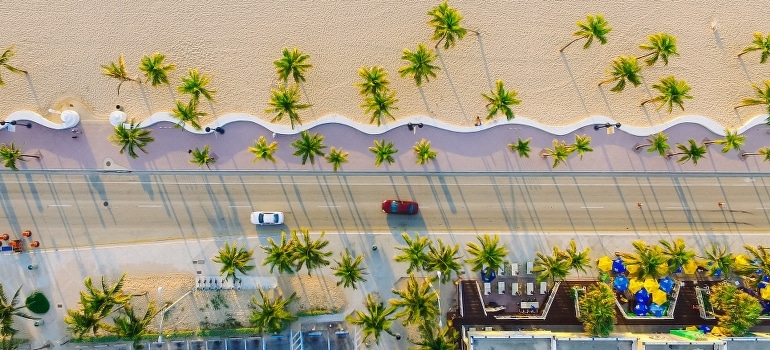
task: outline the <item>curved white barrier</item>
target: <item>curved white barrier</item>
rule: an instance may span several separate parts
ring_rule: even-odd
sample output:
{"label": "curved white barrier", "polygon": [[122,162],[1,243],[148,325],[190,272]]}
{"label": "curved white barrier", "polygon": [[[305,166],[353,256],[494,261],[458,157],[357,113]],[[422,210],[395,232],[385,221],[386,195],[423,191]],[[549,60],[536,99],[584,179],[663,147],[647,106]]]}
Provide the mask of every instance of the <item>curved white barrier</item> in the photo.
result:
{"label": "curved white barrier", "polygon": [[62,123],[54,123],[35,112],[27,110],[22,110],[10,114],[4,121],[7,122],[19,122],[28,121],[53,129],[57,129],[59,130],[72,128],[80,122],[80,116],[75,110],[65,110],[59,113]]}

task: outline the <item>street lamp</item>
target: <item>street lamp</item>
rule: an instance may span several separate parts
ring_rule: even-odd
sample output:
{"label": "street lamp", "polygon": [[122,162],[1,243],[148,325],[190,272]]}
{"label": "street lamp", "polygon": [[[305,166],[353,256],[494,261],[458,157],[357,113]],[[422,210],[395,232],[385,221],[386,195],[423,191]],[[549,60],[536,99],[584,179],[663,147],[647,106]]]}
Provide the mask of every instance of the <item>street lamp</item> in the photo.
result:
{"label": "street lamp", "polygon": [[[161,309],[161,318],[159,324],[159,332],[158,343],[162,343],[163,339],[162,331],[163,327],[163,322],[164,316]],[[159,286],[157,290],[159,300],[162,300],[162,296],[163,288],[162,286]]]}
{"label": "street lamp", "polygon": [[[443,327],[442,314],[441,308],[440,295],[439,289],[434,288],[435,292],[436,290],[438,304],[439,312],[438,318],[439,324],[439,329],[440,331]],[[437,271],[437,275],[438,277],[437,281],[440,289],[442,272],[441,271]],[[431,284],[432,288],[434,287]]]}
{"label": "street lamp", "polygon": [[26,128],[31,128],[33,124],[29,123],[19,123],[15,120],[11,121],[0,121],[0,125],[2,125],[4,126],[8,124],[11,125],[22,125],[28,127]]}
{"label": "street lamp", "polygon": [[219,127],[214,128],[206,127],[205,130],[208,134],[209,133],[213,131],[214,131],[219,134],[224,134],[225,132],[225,130],[223,128]]}
{"label": "street lamp", "polygon": [[619,128],[621,127],[621,123],[610,123],[608,122],[604,124],[597,124],[593,126],[594,130],[598,130],[604,128],[610,128],[612,127]]}

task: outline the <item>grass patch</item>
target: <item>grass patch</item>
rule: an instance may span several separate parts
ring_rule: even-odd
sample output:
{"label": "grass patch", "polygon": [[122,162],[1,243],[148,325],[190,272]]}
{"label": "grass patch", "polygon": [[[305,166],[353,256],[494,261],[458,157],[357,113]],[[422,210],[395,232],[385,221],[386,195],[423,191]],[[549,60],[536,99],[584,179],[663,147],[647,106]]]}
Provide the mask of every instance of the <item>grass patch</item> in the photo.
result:
{"label": "grass patch", "polygon": [[35,291],[27,297],[25,302],[28,309],[32,312],[36,314],[44,314],[50,310],[50,304],[48,300],[42,292],[38,291]]}

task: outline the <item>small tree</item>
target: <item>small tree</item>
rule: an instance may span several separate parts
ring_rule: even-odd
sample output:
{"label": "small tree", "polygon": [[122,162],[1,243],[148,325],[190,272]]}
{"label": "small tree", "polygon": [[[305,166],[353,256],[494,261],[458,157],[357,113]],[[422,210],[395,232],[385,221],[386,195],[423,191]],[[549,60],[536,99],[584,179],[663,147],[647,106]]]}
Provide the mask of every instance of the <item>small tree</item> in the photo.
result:
{"label": "small tree", "polygon": [[741,153],[741,157],[744,158],[750,156],[759,156],[763,157],[763,161],[770,161],[770,147],[763,147],[755,152],[745,152],[745,151]]}
{"label": "small tree", "polygon": [[493,271],[497,271],[504,263],[503,259],[507,256],[508,252],[504,245],[500,244],[498,235],[492,235],[485,234],[482,236],[476,235],[479,244],[472,242],[467,242],[467,252],[472,258],[465,261],[466,263],[471,264],[471,270],[475,272],[481,271],[488,277]]}
{"label": "small tree", "polygon": [[298,111],[309,108],[312,105],[299,103],[300,96],[298,85],[293,85],[289,87],[280,86],[276,89],[271,89],[271,97],[269,103],[272,108],[267,109],[264,111],[275,115],[271,120],[271,122],[281,121],[284,116],[288,116],[292,130],[296,124],[302,125]]}
{"label": "small tree", "polygon": [[760,51],[761,54],[760,59],[760,63],[764,64],[770,56],[770,33],[767,34],[767,37],[764,37],[762,33],[758,32],[753,33],[754,39],[751,45],[742,50],[738,55],[739,57],[747,53],[756,51]]}
{"label": "small tree", "polygon": [[367,282],[363,275],[367,275],[366,268],[361,265],[363,261],[363,254],[358,254],[354,258],[346,247],[344,254],[340,252],[341,261],[334,260],[337,265],[338,266],[330,268],[334,271],[334,275],[339,278],[337,285],[343,285],[344,288],[352,287],[355,291],[357,282]]}
{"label": "small tree", "polygon": [[392,292],[401,299],[391,299],[390,304],[398,309],[402,309],[393,317],[403,319],[402,325],[406,326],[410,324],[420,324],[434,321],[438,315],[440,318],[440,311],[438,308],[438,292],[433,288],[431,278],[424,279],[419,283],[413,274],[410,274],[406,287],[400,290],[392,289]]}
{"label": "small tree", "polygon": [[666,33],[658,33],[647,36],[648,43],[642,43],[639,47],[644,50],[649,51],[648,53],[636,58],[639,59],[646,58],[645,63],[649,66],[653,66],[659,59],[663,62],[664,66],[668,65],[668,60],[670,56],[679,56],[676,45],[676,37],[673,36]]}
{"label": "small tree", "polygon": [[551,157],[553,159],[553,163],[552,168],[556,168],[560,163],[565,163],[572,151],[571,147],[567,145],[564,141],[559,142],[556,138],[553,141],[553,148],[546,148],[540,153],[543,158]]}
{"label": "small tree", "polygon": [[460,263],[461,257],[459,254],[459,244],[452,245],[446,244],[439,238],[437,240],[437,245],[432,244],[428,246],[427,260],[425,266],[425,270],[430,271],[436,271],[440,273],[440,281],[443,283],[450,281],[453,273],[457,276],[462,267]]}
{"label": "small tree", "polygon": [[411,340],[415,346],[412,350],[456,350],[459,337],[459,333],[451,326],[446,324],[443,329],[439,329],[429,322],[426,322],[419,325],[418,329],[420,336],[419,341]]}
{"label": "small tree", "polygon": [[293,315],[287,310],[287,306],[291,303],[296,300],[296,293],[292,293],[289,297],[285,299],[281,296],[270,297],[262,288],[258,289],[260,295],[261,301],[257,300],[256,296],[253,296],[251,302],[255,306],[249,318],[249,322],[261,333],[266,332],[274,334],[278,334],[287,327],[290,322],[297,320],[297,317]]}
{"label": "small tree", "polygon": [[586,268],[590,267],[591,261],[589,256],[590,248],[586,248],[581,252],[578,251],[576,247],[576,243],[574,240],[570,240],[569,248],[563,253],[567,256],[569,268],[579,273],[580,272],[587,273]]}
{"label": "small tree", "polygon": [[678,238],[672,241],[660,240],[659,242],[664,249],[662,254],[668,259],[669,273],[674,273],[680,268],[684,266],[695,257],[695,250],[687,248],[683,239],[682,238]]}
{"label": "small tree", "polygon": [[315,240],[311,240],[308,228],[302,228],[299,230],[302,234],[301,239],[296,230],[292,230],[292,240],[296,243],[293,245],[294,251],[294,256],[297,273],[302,269],[303,265],[306,267],[308,275],[310,275],[312,269],[318,268],[329,265],[328,257],[333,253],[323,250],[328,246],[329,241],[324,239],[326,231],[322,231],[319,238]]}
{"label": "small tree", "polygon": [[585,294],[579,298],[578,305],[580,313],[579,319],[584,325],[584,329],[587,335],[594,337],[607,337],[613,331],[616,318],[616,310],[614,294],[610,287],[604,283],[597,283],[590,286]]}
{"label": "small tree", "polygon": [[388,90],[389,81],[387,78],[387,73],[382,66],[374,66],[370,67],[363,67],[359,69],[358,74],[364,81],[354,84],[360,88],[359,93],[364,96],[369,96],[384,92]]}
{"label": "small tree", "polygon": [[727,247],[718,245],[712,242],[710,245],[708,250],[704,250],[702,258],[706,260],[705,266],[708,272],[709,276],[715,276],[720,274],[729,275],[733,270],[735,266],[735,257],[733,253],[727,251]]}
{"label": "small tree", "polygon": [[132,119],[128,127],[126,127],[126,123],[120,123],[115,127],[114,134],[110,136],[110,141],[120,148],[119,154],[123,154],[125,150],[128,152],[129,156],[135,159],[139,156],[136,151],[136,149],[141,150],[144,154],[148,154],[145,148],[148,144],[154,141],[154,137],[150,136],[152,130],[139,128],[138,124]]}
{"label": "small tree", "polygon": [[370,337],[374,337],[375,342],[379,344],[381,333],[384,332],[394,336],[396,335],[390,330],[394,319],[392,315],[396,312],[396,308],[392,306],[385,308],[384,303],[371,294],[367,294],[364,304],[366,311],[355,310],[353,315],[349,315],[345,318],[350,324],[360,326],[364,335],[363,341],[367,342]]}
{"label": "small tree", "polygon": [[402,60],[406,61],[408,63],[399,69],[399,73],[401,77],[411,76],[414,79],[416,86],[420,87],[422,85],[423,79],[427,82],[429,82],[429,78],[436,78],[436,72],[441,68],[432,64],[436,57],[433,49],[428,49],[425,44],[420,43],[414,52],[407,49],[403,50]]}
{"label": "small tree", "polygon": [[659,91],[660,95],[654,98],[643,101],[640,106],[644,106],[647,102],[654,102],[659,104],[656,110],[660,110],[663,106],[667,106],[667,110],[669,114],[672,112],[674,104],[684,110],[683,104],[685,99],[692,99],[692,97],[689,93],[690,87],[684,80],[678,80],[673,76],[669,76],[661,79],[659,84],[653,84],[652,87]]}
{"label": "small tree", "polygon": [[342,148],[336,149],[332,146],[328,155],[325,157],[330,164],[332,164],[334,173],[338,171],[343,163],[347,163],[348,152],[343,152]]}
{"label": "small tree", "polygon": [[740,152],[740,147],[743,146],[747,137],[746,135],[739,135],[737,130],[730,130],[726,128],[725,131],[726,136],[722,139],[712,140],[708,141],[704,141],[704,145],[715,144],[722,145],[723,147],[721,151],[722,153],[726,153],[733,149]]}
{"label": "small tree", "polygon": [[[755,91],[755,98],[746,98],[742,99],[741,104],[734,107],[736,109],[743,107],[750,106],[761,105],[765,105],[767,109],[767,113],[770,114],[770,79],[763,82],[765,88],[763,89],[756,85],[752,84],[752,87]],[[770,125],[770,117],[767,117],[766,124]]]}
{"label": "small tree", "polygon": [[609,90],[613,92],[619,92],[623,91],[626,85],[626,82],[630,82],[635,87],[641,84],[641,77],[640,73],[642,68],[638,63],[635,57],[621,56],[613,60],[612,65],[612,69],[607,71],[611,76],[611,77],[598,83],[598,87],[606,83],[616,82],[616,85]]}
{"label": "small tree", "polygon": [[[3,53],[0,57],[0,67],[3,67],[10,71],[14,73],[21,74],[27,74],[27,71],[19,69],[11,65],[7,62],[16,54],[13,46],[9,46]],[[5,83],[0,75],[0,86],[4,86]]]}
{"label": "small tree", "polygon": [[4,291],[3,286],[0,282],[0,336],[5,340],[6,337],[13,337],[17,332],[17,330],[13,328],[14,317],[19,317],[32,320],[39,319],[21,311],[27,307],[27,305],[19,305],[19,302],[21,287],[18,288],[14,294],[9,300]]}
{"label": "small tree", "polygon": [[635,252],[621,252],[620,255],[625,263],[629,271],[629,277],[641,280],[649,278],[659,279],[667,275],[669,270],[667,263],[668,259],[659,245],[654,245],[649,246],[643,241],[637,240],[632,243]]}
{"label": "small tree", "polygon": [[223,247],[219,249],[219,253],[211,260],[216,263],[221,264],[220,271],[220,275],[224,275],[226,280],[232,278],[234,283],[236,280],[235,272],[239,272],[245,275],[250,271],[254,269],[255,265],[248,265],[253,255],[253,249],[249,250],[246,250],[245,245],[239,248],[236,241],[231,247],[226,241]]}
{"label": "small tree", "polygon": [[398,246],[394,248],[402,252],[402,253],[394,257],[395,262],[408,262],[409,266],[406,271],[406,273],[410,274],[415,270],[420,271],[426,269],[426,265],[428,261],[428,256],[426,249],[430,247],[433,243],[427,237],[418,235],[420,234],[416,232],[413,240],[405,231],[401,235],[407,246]]}
{"label": "small tree", "polygon": [[529,154],[531,150],[530,146],[531,138],[527,138],[526,140],[522,140],[519,136],[517,143],[512,143],[508,144],[508,148],[513,152],[516,152],[520,158],[529,158]]}
{"label": "small tree", "polygon": [[496,89],[489,92],[489,94],[481,94],[487,102],[486,107],[488,111],[487,120],[491,120],[498,112],[504,115],[507,120],[512,120],[515,116],[510,106],[517,105],[522,101],[516,98],[518,92],[515,90],[506,91],[503,82],[500,80],[496,80]]}
{"label": "small tree", "polygon": [[744,336],[750,328],[759,323],[759,317],[762,311],[762,306],[756,298],[739,289],[733,283],[722,283],[712,288],[709,299],[714,309],[714,315],[717,319],[718,326],[725,332],[727,336]]}
{"label": "small tree", "polygon": [[274,141],[268,144],[264,136],[260,136],[260,138],[254,141],[254,145],[252,147],[248,147],[248,151],[255,155],[254,163],[261,159],[262,160],[270,161],[276,164],[276,159],[274,158],[274,154],[278,148],[278,143]]}
{"label": "small tree", "polygon": [[554,247],[552,256],[547,255],[540,252],[536,252],[536,258],[534,262],[532,272],[537,274],[536,281],[538,282],[547,281],[551,284],[558,280],[561,281],[568,275],[570,267],[570,262],[567,255],[560,251],[558,247]]}
{"label": "small tree", "polygon": [[267,239],[269,246],[260,246],[264,251],[266,256],[262,264],[264,266],[270,265],[270,273],[272,274],[275,268],[277,268],[279,274],[286,273],[294,273],[295,261],[295,246],[297,243],[293,238],[288,240],[286,233],[282,230],[280,243],[277,244],[271,236]]}
{"label": "small tree", "polygon": [[606,36],[612,29],[604,18],[602,14],[591,15],[589,14],[586,18],[586,22],[577,21],[578,30],[573,33],[574,39],[559,50],[562,52],[573,43],[582,39],[587,39],[586,43],[583,45],[583,49],[588,49],[593,42],[594,39],[598,40],[602,45],[606,44],[607,40]]}
{"label": "small tree", "polygon": [[176,124],[175,123],[175,128],[183,128],[188,122],[196,130],[201,130],[202,128],[200,124],[200,118],[207,115],[203,112],[202,112],[197,109],[197,103],[195,100],[191,99],[186,105],[182,102],[177,100],[175,109],[172,112],[173,116],[180,121]]}
{"label": "small tree", "polygon": [[217,159],[211,154],[209,145],[205,145],[203,149],[200,149],[197,147],[189,152],[193,158],[190,159],[190,163],[196,164],[200,167],[206,166],[210,171],[210,164],[216,163]]}
{"label": "small tree", "polygon": [[301,158],[302,165],[305,165],[308,159],[312,165],[313,164],[316,156],[323,157],[324,155],[323,149],[327,147],[323,143],[324,136],[315,132],[311,135],[307,130],[300,132],[300,138],[295,140],[291,145],[296,149],[293,155]]}
{"label": "small tree", "polygon": [[395,104],[399,100],[394,96],[396,95],[395,91],[390,91],[386,89],[386,90],[376,93],[372,96],[366,97],[364,103],[360,106],[364,109],[365,113],[372,113],[368,123],[375,124],[380,127],[384,118],[388,117],[393,120],[395,120],[390,110],[396,110]]}
{"label": "small tree", "polygon": [[18,148],[13,141],[10,145],[0,144],[0,159],[4,164],[4,166],[14,171],[18,170],[16,163],[19,161],[26,161],[25,157],[30,157],[38,159],[41,157],[37,155],[24,154],[20,148]]}
{"label": "small tree", "polygon": [[575,143],[569,146],[570,152],[577,152],[581,160],[582,160],[584,153],[589,152],[593,152],[593,148],[590,147],[591,140],[590,136],[585,135],[575,135]]}
{"label": "small tree", "polygon": [[670,148],[668,141],[668,136],[662,132],[657,133],[652,135],[645,139],[648,142],[645,144],[637,144],[633,150],[638,151],[645,147],[649,147],[646,151],[650,153],[657,152],[662,156],[666,156]]}
{"label": "small tree", "polygon": [[110,331],[119,337],[132,340],[133,349],[142,349],[139,343],[148,332],[148,329],[154,317],[160,312],[154,302],[150,301],[144,313],[145,314],[137,314],[134,308],[128,302],[123,309],[123,314],[113,318],[114,325],[105,327]]}
{"label": "small tree", "polygon": [[387,162],[389,165],[395,162],[393,155],[399,151],[394,148],[393,142],[386,142],[385,139],[380,140],[374,140],[374,147],[369,147],[369,149],[375,156],[375,166],[379,167],[383,162]]}
{"label": "small tree", "polygon": [[413,149],[415,153],[416,157],[416,164],[425,164],[430,161],[435,159],[437,155],[437,152],[431,149],[431,143],[424,138],[422,138],[420,142],[415,143]]}
{"label": "small tree", "polygon": [[151,56],[145,56],[141,59],[141,63],[139,69],[144,72],[146,82],[150,82],[153,87],[160,85],[169,85],[168,74],[177,67],[173,64],[168,64],[164,63],[166,56],[160,53],[155,53]]}
{"label": "small tree", "polygon": [[[463,17],[458,10],[449,6],[446,0],[443,3],[435,7],[427,13],[431,17],[428,23],[434,30],[431,40],[437,40],[435,47],[437,48],[441,41],[444,40],[444,49],[448,49],[452,47],[465,36],[468,30],[462,26],[461,22]],[[478,32],[471,30],[478,35]]]}
{"label": "small tree", "polygon": [[178,92],[191,95],[191,101],[197,104],[201,95],[211,102],[214,102],[213,96],[216,92],[216,90],[207,89],[212,77],[205,73],[201,74],[199,70],[197,68],[188,70],[188,76],[181,78],[183,84],[178,87]]}
{"label": "small tree", "polygon": [[682,144],[677,144],[676,146],[679,151],[677,152],[668,153],[667,156],[668,157],[682,156],[676,161],[681,164],[691,160],[695,166],[701,158],[705,158],[705,155],[707,151],[705,145],[698,145],[694,139],[688,139],[688,145]]}
{"label": "small tree", "polygon": [[119,91],[121,86],[124,82],[129,81],[138,82],[137,78],[132,78],[128,75],[125,64],[124,59],[121,53],[117,62],[111,62],[107,65],[102,65],[102,75],[108,77],[116,79],[120,82],[117,87],[117,93],[119,96]]}
{"label": "small tree", "polygon": [[310,56],[304,53],[295,47],[290,50],[288,48],[284,48],[282,52],[282,57],[274,62],[275,67],[280,81],[287,83],[288,81],[288,77],[291,76],[296,84],[305,81],[304,75],[307,70],[313,67],[311,64],[305,62],[309,60]]}

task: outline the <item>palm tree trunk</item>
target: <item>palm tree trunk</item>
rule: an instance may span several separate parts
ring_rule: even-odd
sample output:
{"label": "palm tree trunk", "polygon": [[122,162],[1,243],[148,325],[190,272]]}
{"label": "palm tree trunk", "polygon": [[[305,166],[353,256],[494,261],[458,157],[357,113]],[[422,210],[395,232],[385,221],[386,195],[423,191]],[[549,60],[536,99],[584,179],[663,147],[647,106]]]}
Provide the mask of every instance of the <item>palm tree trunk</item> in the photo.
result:
{"label": "palm tree trunk", "polygon": [[652,102],[655,100],[653,99],[649,99],[644,101],[640,104],[640,107],[644,106],[647,103]]}
{"label": "palm tree trunk", "polygon": [[742,105],[738,105],[733,107],[734,109],[738,109],[743,107],[752,106],[751,104],[740,104]]}
{"label": "palm tree trunk", "polygon": [[434,47],[434,49],[438,49],[438,47],[443,39],[444,41],[445,39],[445,37],[443,37],[439,39]]}
{"label": "palm tree trunk", "polygon": [[650,143],[646,143],[648,144],[637,144],[634,148],[635,151],[638,151],[645,147],[650,147],[653,145]]}
{"label": "palm tree trunk", "polygon": [[35,155],[23,154],[19,157],[32,157],[38,159],[42,158],[41,157],[40,155]]}
{"label": "palm tree trunk", "polygon": [[577,41],[585,38],[584,35],[583,37],[579,37],[571,41],[559,50],[561,52],[562,52],[568,47],[572,44]]}
{"label": "palm tree trunk", "polygon": [[613,82],[618,80],[618,78],[612,77],[614,78],[610,78],[602,81],[600,82],[599,82],[597,86],[600,86],[606,83]]}
{"label": "palm tree trunk", "polygon": [[650,52],[650,53],[640,56],[636,57],[637,60],[639,60],[652,55],[656,52]]}

